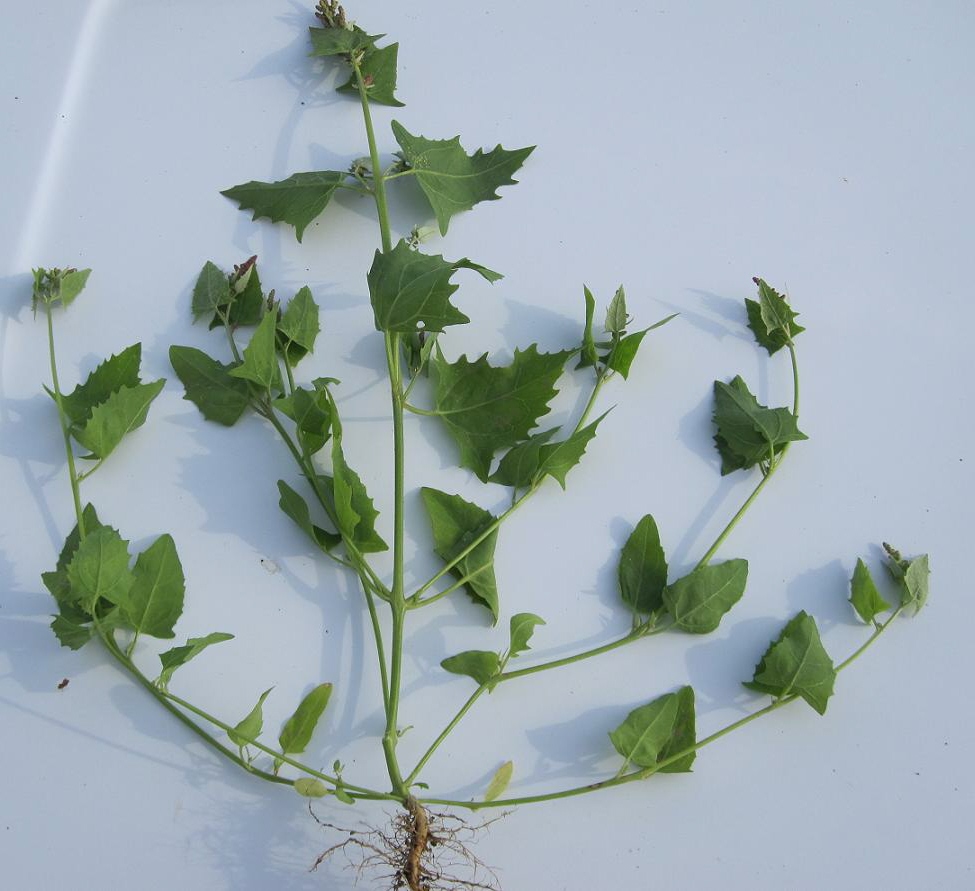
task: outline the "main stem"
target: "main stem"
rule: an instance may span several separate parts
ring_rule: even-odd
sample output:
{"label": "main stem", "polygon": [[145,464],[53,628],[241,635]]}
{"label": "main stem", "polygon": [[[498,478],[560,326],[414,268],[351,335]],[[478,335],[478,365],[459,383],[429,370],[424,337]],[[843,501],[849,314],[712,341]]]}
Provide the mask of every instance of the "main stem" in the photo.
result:
{"label": "main stem", "polygon": [[[392,618],[388,696],[386,700],[386,725],[382,743],[388,772],[394,793],[406,800],[409,796],[408,785],[404,782],[396,753],[398,738],[398,715],[402,678],[403,645],[406,611],[404,589],[405,567],[405,448],[402,368],[400,360],[400,338],[398,334],[387,332],[384,336],[391,395],[391,402],[394,436],[394,507],[393,578],[389,601]],[[353,57],[352,64],[361,104],[373,176],[372,185],[380,229],[382,251],[387,254],[393,247],[383,171],[381,166],[366,86],[358,60]]]}
{"label": "main stem", "polygon": [[68,420],[62,404],[63,397],[60,387],[56,359],[52,308],[51,303],[45,302],[51,375],[53,389],[64,445],[75,512],[79,538],[83,540],[86,534],[83,517],[83,511],[81,503],[79,479],[75,463],[75,458],[71,444]]}

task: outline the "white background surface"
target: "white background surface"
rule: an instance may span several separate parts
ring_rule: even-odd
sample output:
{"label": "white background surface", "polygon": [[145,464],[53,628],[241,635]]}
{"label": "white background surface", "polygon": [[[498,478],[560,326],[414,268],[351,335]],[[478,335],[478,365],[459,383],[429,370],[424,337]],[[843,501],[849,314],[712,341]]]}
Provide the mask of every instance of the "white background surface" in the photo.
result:
{"label": "white background surface", "polygon": [[[533,610],[549,620],[533,641],[540,658],[611,640],[627,628],[614,585],[617,551],[644,512],[656,515],[675,574],[690,569],[755,481],[719,477],[710,424],[711,381],[741,373],[764,403],[789,401],[788,360],[759,354],[742,322],[753,274],[787,289],[808,330],[798,341],[803,380],[802,442],[721,553],[751,560],[749,592],[715,635],[659,637],[579,666],[508,685],[483,699],[425,776],[444,795],[478,796],[500,761],[515,760],[515,794],[529,794],[592,781],[616,770],[607,734],[631,708],[686,682],[696,687],[702,736],[761,703],[739,687],[781,624],[800,608],[814,614],[837,661],[864,639],[844,600],[857,555],[878,568],[881,539],[932,557],[932,601],[916,620],[901,622],[839,682],[825,718],[797,703],[702,752],[692,773],[519,811],[491,828],[477,849],[509,889],[972,887],[971,587],[966,572],[973,470],[971,395],[974,17],[968,3],[498,3],[437,3],[373,2],[349,15],[400,42],[400,95],[407,108],[375,111],[383,152],[394,150],[388,120],[435,139],[461,134],[466,147],[539,145],[504,199],[457,218],[434,252],[471,257],[507,274],[494,288],[465,277],[458,302],[475,324],[449,333],[446,350],[505,354],[534,340],[550,350],[578,341],[586,281],[604,304],[622,280],[639,324],[678,310],[681,318],[648,338],[630,377],[606,396],[618,404],[563,493],[552,483],[501,532],[498,570],[504,615],[494,631],[462,596],[426,612],[407,635],[404,762],[416,756],[470,692],[468,681],[443,674],[438,660],[461,649],[501,647],[509,614]],[[182,395],[165,355],[171,342],[221,350],[221,338],[190,325],[189,290],[207,258],[226,268],[257,252],[265,285],[287,297],[307,282],[323,307],[323,336],[302,376],[339,376],[350,454],[381,508],[389,506],[390,471],[381,342],[374,331],[363,278],[379,236],[366,203],[342,199],[296,244],[290,229],[251,222],[217,191],[239,182],[343,165],[365,152],[357,104],[330,92],[333,75],[305,56],[310,10],[289,1],[7,4],[2,42],[0,270],[2,524],[0,528],[0,862],[6,888],[351,888],[349,872],[305,870],[328,842],[290,791],[266,786],[217,760],[91,647],[77,654],[60,648],[47,627],[52,604],[40,583],[73,519],[54,409],[39,387],[48,380],[44,327],[29,314],[29,267],[77,264],[95,269],[85,294],[58,322],[59,359],[68,388],[110,353],[142,340],[145,376],[171,378],[145,426],[90,480],[85,496],[138,547],[171,530],[190,582],[180,638],[224,629],[237,635],[180,673],[173,690],[236,722],[271,683],[265,726],[275,729],[312,682],[334,680],[338,690],[310,761],[343,758],[351,780],[382,785],[378,686],[360,599],[348,580],[305,555],[305,542],[277,509],[275,480],[298,478],[283,448],[255,418],[230,431],[205,423]],[[410,418],[409,491],[430,483],[498,509],[506,495],[450,468],[456,453],[437,427]],[[322,816],[344,824],[381,817],[377,808],[319,808]],[[419,201],[395,202],[396,231],[424,221]],[[570,387],[553,416],[570,419],[580,394]],[[424,519],[416,513],[416,548],[429,547]],[[410,565],[420,581],[433,564],[419,556]]]}

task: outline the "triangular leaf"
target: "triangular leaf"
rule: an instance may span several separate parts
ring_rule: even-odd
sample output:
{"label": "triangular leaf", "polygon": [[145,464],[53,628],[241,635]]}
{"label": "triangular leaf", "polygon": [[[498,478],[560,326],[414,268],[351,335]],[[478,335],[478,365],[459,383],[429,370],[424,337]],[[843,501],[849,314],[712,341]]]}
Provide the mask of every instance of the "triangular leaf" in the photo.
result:
{"label": "triangular leaf", "polygon": [[486,154],[480,148],[472,155],[468,155],[461,146],[459,136],[449,140],[431,140],[411,134],[395,120],[392,127],[395,137],[401,148],[403,161],[412,170],[437,219],[441,234],[446,234],[451,217],[461,211],[468,210],[481,201],[496,200],[498,187],[514,184],[512,174],[520,168],[535,147],[530,147],[509,151],[499,146]]}
{"label": "triangular leaf", "polygon": [[155,683],[165,691],[175,671],[198,655],[209,646],[233,639],[232,633],[214,632],[203,637],[189,638],[186,644],[169,650],[159,655],[162,669]]}
{"label": "triangular leaf", "polygon": [[206,419],[231,427],[238,420],[249,405],[250,393],[247,382],[230,375],[230,369],[234,366],[221,364],[203,352],[193,347],[172,345],[169,351],[171,365],[185,388],[184,399],[194,403]]}
{"label": "triangular leaf", "polygon": [[[461,498],[432,488],[424,487],[421,492],[433,531],[435,551],[444,561],[450,561],[481,535],[486,528],[496,522],[496,518],[486,510]],[[456,578],[465,580],[464,589],[473,600],[489,609],[496,624],[498,618],[499,600],[494,570],[494,555],[497,539],[496,529],[450,570]]]}
{"label": "triangular leaf", "polygon": [[126,435],[144,423],[151,403],[161,391],[165,383],[165,378],[149,383],[123,387],[110,395],[106,401],[94,407],[90,417],[83,427],[74,429],[73,434],[79,443],[90,451],[95,458],[103,459],[112,452]]}
{"label": "triangular leaf", "polygon": [[836,672],[831,659],[823,647],[817,627],[813,618],[801,610],[785,627],[763,656],[756,669],[753,680],[745,683],[746,687],[780,698],[792,695],[800,696],[821,715],[825,713],[829,697],[832,695]]}
{"label": "triangular leaf", "polygon": [[268,312],[264,317],[253,334],[250,342],[244,350],[242,364],[235,366],[229,370],[228,374],[233,377],[250,381],[265,391],[281,388],[281,375],[275,348],[276,322],[274,313]]}
{"label": "triangular leaf", "polygon": [[489,477],[489,481],[518,488],[525,488],[533,482],[541,463],[541,449],[561,428],[551,428],[551,429],[535,434],[512,448],[503,456],[495,472]]}
{"label": "triangular leaf", "polygon": [[285,723],[279,736],[279,743],[283,754],[296,754],[304,752],[329,702],[333,687],[332,683],[323,683],[313,688],[302,700],[293,714]]}
{"label": "triangular leaf", "polygon": [[924,554],[910,559],[904,559],[898,551],[884,543],[884,547],[889,556],[888,569],[901,588],[901,603],[902,607],[913,606],[915,616],[925,604],[929,595],[929,582],[930,572],[928,555]]}
{"label": "triangular leaf", "polygon": [[491,686],[491,682],[500,673],[500,659],[496,652],[471,650],[463,652],[443,660],[440,665],[447,671],[471,677],[480,685]]}
{"label": "triangular leaf", "polygon": [[376,329],[382,331],[410,333],[420,328],[429,331],[442,331],[445,326],[467,323],[470,319],[454,307],[448,299],[459,287],[449,281],[456,268],[441,256],[423,254],[411,248],[403,239],[388,253],[376,252],[368,277],[368,282]]}
{"label": "triangular leaf", "polygon": [[141,343],[137,343],[101,363],[88,376],[84,383],[79,385],[70,393],[62,396],[61,405],[72,425],[81,426],[90,418],[93,409],[123,387],[134,387],[140,383]]}
{"label": "triangular leaf", "polygon": [[513,658],[530,649],[529,642],[536,626],[547,624],[539,616],[529,613],[520,613],[513,616],[510,620],[510,628],[509,657]]}
{"label": "triangular leaf", "polygon": [[87,533],[79,543],[66,569],[71,588],[71,600],[76,603],[89,615],[94,615],[99,601],[103,599],[114,605],[126,605],[134,577],[129,565],[128,542],[122,539],[116,530],[106,526],[101,526]]}
{"label": "triangular leaf", "polygon": [[743,559],[733,559],[722,563],[704,565],[666,587],[662,593],[664,603],[674,620],[674,627],[690,633],[710,633],[718,627],[722,618],[743,595],[747,581],[748,563]]}
{"label": "triangular leaf", "polygon": [[875,584],[869,569],[862,559],[858,559],[851,581],[851,594],[850,601],[859,617],[865,622],[872,623],[877,615],[890,609],[890,604],[883,600]]}
{"label": "triangular leaf", "polygon": [[51,624],[51,628],[61,645],[72,650],[78,650],[91,640],[94,635],[93,626],[71,619],[62,614],[55,617]]}
{"label": "triangular leaf", "polygon": [[192,312],[195,319],[200,317],[214,314],[219,309],[229,304],[231,297],[230,282],[227,274],[211,261],[207,261],[199,274],[192,293]]}
{"label": "triangular leaf", "polygon": [[[398,43],[394,43],[380,49],[374,46],[367,49],[363,55],[360,66],[368,100],[373,103],[402,108],[403,103],[396,98]],[[347,82],[338,88],[339,92],[358,93],[358,86],[354,75]]]}
{"label": "triangular leaf", "polygon": [[696,757],[694,746],[696,742],[696,728],[695,695],[692,687],[684,686],[675,693],[678,701],[677,714],[670,739],[660,750],[658,756],[658,763],[665,762],[670,758],[682,752],[688,753],[658,768],[660,773],[668,773],[689,772]]}
{"label": "triangular leaf", "polygon": [[174,626],[182,612],[185,588],[185,579],[174,541],[170,535],[164,534],[138,556],[133,571],[134,580],[122,612],[136,631],[158,638],[168,639],[174,637]]}
{"label": "triangular leaf", "polygon": [[[58,604],[62,615],[82,623],[91,616],[78,609],[76,599],[72,596],[71,583],[67,572],[67,568],[75,554],[81,539],[77,523],[66,537],[59,555],[55,570],[42,573],[40,578]],[[93,506],[87,503],[82,512],[82,520],[86,534],[92,532],[102,525]]]}
{"label": "triangular leaf", "polygon": [[450,364],[438,352],[433,363],[437,373],[436,409],[461,451],[461,464],[473,470],[482,481],[487,481],[493,456],[500,449],[510,447],[525,439],[540,417],[548,413],[548,403],[556,394],[555,385],[570,351],[546,354],[538,352],[536,344],[523,351],[516,350],[511,365],[491,366],[485,354],[472,363],[464,356]]}
{"label": "triangular leaf", "polygon": [[807,439],[806,435],[798,430],[796,416],[786,408],[770,409],[759,404],[741,377],[737,375],[728,385],[718,380],[714,384],[714,422],[717,428],[715,440],[722,458],[722,475],[738,469],[747,469],[779,452],[789,442]]}
{"label": "triangular leaf", "polygon": [[348,173],[332,171],[298,172],[283,180],[274,182],[251,181],[224,190],[220,193],[238,203],[241,209],[253,211],[252,219],[266,218],[274,222],[283,221],[295,228],[297,240],[301,242],[304,233],[310,223],[323,212],[337,190],[347,177]]}
{"label": "triangular leaf", "polygon": [[295,422],[299,442],[310,454],[314,454],[322,448],[330,436],[332,413],[332,405],[328,393],[323,389],[309,390],[298,386],[292,394],[274,401],[274,407]]}
{"label": "triangular leaf", "polygon": [[589,442],[594,438],[598,426],[608,413],[608,411],[587,426],[573,433],[564,441],[543,445],[539,450],[539,465],[538,472],[553,477],[564,490],[566,486],[566,475],[581,459]]}
{"label": "triangular leaf", "polygon": [[669,693],[662,696],[645,705],[632,710],[620,725],[609,734],[614,747],[625,760],[624,768],[631,763],[644,768],[654,767],[657,763],[662,749],[672,740],[677,719],[679,702],[677,693]]}
{"label": "triangular leaf", "polygon": [[486,790],[484,796],[484,801],[488,802],[493,801],[500,797],[507,788],[513,775],[513,762],[509,760],[503,763],[495,773]]}
{"label": "triangular leaf", "polygon": [[623,601],[635,614],[648,615],[664,608],[663,593],[667,583],[668,566],[654,518],[648,513],[638,523],[629,537],[621,552],[618,575],[621,596]]}
{"label": "triangular leaf", "polygon": [[233,730],[228,731],[228,735],[233,743],[240,747],[257,740],[263,729],[263,705],[266,699],[273,689],[273,687],[264,691],[260,696],[258,701],[248,715],[237,724]]}
{"label": "triangular leaf", "polygon": [[307,354],[313,352],[316,339],[320,330],[319,309],[308,287],[304,286],[295,295],[288,304],[277,325],[278,336],[284,342],[283,347],[286,352],[289,363],[293,366]]}

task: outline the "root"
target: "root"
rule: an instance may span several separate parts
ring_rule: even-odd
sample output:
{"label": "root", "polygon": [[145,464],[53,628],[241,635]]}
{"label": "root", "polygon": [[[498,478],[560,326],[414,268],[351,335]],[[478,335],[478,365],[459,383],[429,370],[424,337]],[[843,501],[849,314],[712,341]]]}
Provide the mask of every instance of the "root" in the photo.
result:
{"label": "root", "polygon": [[345,834],[346,838],[323,851],[311,867],[312,871],[340,853],[346,858],[348,867],[356,872],[356,885],[364,873],[371,873],[392,891],[500,891],[497,875],[475,856],[468,845],[498,817],[480,824],[471,824],[455,814],[431,812],[411,797],[404,804],[404,810],[391,817],[389,829],[379,829],[367,826],[357,829],[345,828],[321,821],[309,805],[309,813],[322,828]]}

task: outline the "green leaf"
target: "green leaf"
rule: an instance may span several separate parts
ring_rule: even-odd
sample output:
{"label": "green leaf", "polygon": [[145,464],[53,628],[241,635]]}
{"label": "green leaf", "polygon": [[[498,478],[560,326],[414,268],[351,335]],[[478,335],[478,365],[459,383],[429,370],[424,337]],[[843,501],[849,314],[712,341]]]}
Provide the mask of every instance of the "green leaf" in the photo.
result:
{"label": "green leaf", "polygon": [[308,777],[301,777],[294,781],[293,786],[296,792],[303,797],[310,798],[322,798],[328,794],[328,788],[321,781],[316,778]]}
{"label": "green leaf", "polygon": [[73,650],[78,650],[91,640],[94,635],[94,629],[89,625],[69,618],[62,614],[55,617],[51,624],[51,628],[61,645]]}
{"label": "green leaf", "polygon": [[660,542],[659,532],[653,517],[648,513],[639,521],[622,549],[618,569],[620,591],[623,602],[636,614],[648,615],[662,609],[664,605],[663,593],[667,583],[668,564]]}
{"label": "green leaf", "polygon": [[295,522],[312,540],[317,547],[327,552],[341,543],[341,536],[326,530],[314,524],[311,519],[310,511],[306,502],[300,495],[283,481],[279,479],[278,486],[280,495],[279,504],[281,510]]}
{"label": "green leaf", "polygon": [[748,688],[769,694],[778,699],[792,695],[800,696],[820,714],[824,714],[833,689],[836,673],[831,659],[823,647],[815,620],[802,610],[785,627],[779,636],[770,646],[757,666],[753,680],[744,684]]}
{"label": "green leaf", "polygon": [[231,365],[223,365],[196,348],[176,345],[170,347],[169,356],[172,367],[185,387],[184,398],[196,405],[205,418],[230,427],[238,420],[249,405],[250,398],[248,385],[245,381],[230,375]]}
{"label": "green leaf", "polygon": [[349,805],[353,805],[357,802],[350,794],[340,787],[336,787],[333,793],[336,799],[345,804]]}
{"label": "green leaf", "polygon": [[36,313],[38,301],[52,306],[60,302],[65,308],[74,300],[85,286],[91,271],[90,269],[79,270],[54,268],[50,269],[38,268],[32,270],[33,276],[32,311]]}
{"label": "green leaf", "polygon": [[759,301],[745,299],[748,323],[758,343],[767,350],[770,355],[787,345],[791,340],[805,329],[794,321],[798,315],[791,310],[785,298],[768,285],[764,280],[755,277],[754,281],[759,287]]}
{"label": "green leaf", "polygon": [[231,299],[231,290],[228,275],[211,261],[207,261],[203,267],[198,277],[193,290],[191,307],[194,319],[213,314],[230,303]]}
{"label": "green leaf", "polygon": [[431,140],[411,134],[397,122],[392,121],[394,135],[402,150],[401,156],[407,167],[415,172],[415,178],[423,191],[437,219],[441,234],[446,234],[452,216],[486,200],[496,200],[498,187],[514,184],[512,174],[519,169],[533,150],[533,146],[510,151],[504,149],[499,145],[488,154],[479,149],[472,155],[468,155],[461,146],[459,136],[449,140]]}
{"label": "green leaf", "polygon": [[168,639],[174,637],[174,625],[182,613],[185,588],[185,579],[174,541],[170,535],[164,534],[157,538],[155,542],[138,556],[133,571],[134,580],[123,608],[123,613],[136,631],[158,638]]}
{"label": "green leaf", "polygon": [[728,384],[718,381],[714,383],[715,406],[713,418],[718,430],[714,438],[722,459],[722,475],[738,469],[747,469],[779,452],[789,442],[808,439],[806,435],[798,430],[796,418],[787,408],[770,409],[759,404],[739,375]]}
{"label": "green leaf", "polygon": [[277,333],[284,341],[284,347],[289,363],[293,366],[307,354],[313,352],[315,341],[320,330],[319,309],[308,287],[304,285],[289,302],[277,326]]}
{"label": "green leaf", "polygon": [[104,402],[112,395],[124,387],[134,387],[140,383],[139,372],[141,360],[141,344],[137,343],[99,364],[83,383],[77,386],[71,393],[62,396],[61,405],[72,425],[81,426],[90,418],[94,407]]}
{"label": "green leaf", "polygon": [[310,223],[322,213],[348,174],[335,171],[298,172],[283,180],[274,182],[251,181],[223,190],[221,194],[238,203],[241,209],[253,211],[252,219],[266,218],[274,222],[283,221],[295,228],[297,240],[301,242],[304,233]]}
{"label": "green leaf", "polygon": [[875,584],[869,569],[862,559],[858,559],[851,581],[851,594],[850,601],[859,617],[865,622],[872,623],[877,615],[890,609],[890,604],[883,600]]}
{"label": "green leaf", "polygon": [[265,391],[281,388],[281,375],[275,348],[276,319],[274,313],[268,312],[264,317],[253,334],[250,342],[244,350],[242,364],[233,367],[227,372],[230,376],[252,382]]}
{"label": "green leaf", "polygon": [[341,424],[335,415],[332,420],[333,435],[331,453],[333,469],[333,495],[339,531],[363,553],[370,553],[388,550],[388,545],[376,531],[375,522],[379,515],[364,485],[356,472],[349,467],[343,454]]}
{"label": "green leaf", "polygon": [[260,696],[256,704],[246,717],[236,724],[234,730],[228,731],[228,735],[233,743],[241,748],[249,743],[257,740],[263,729],[263,705],[266,699],[273,689],[273,687],[264,691]]}
{"label": "green leaf", "polygon": [[901,591],[901,607],[913,606],[915,616],[925,604],[929,595],[929,580],[930,572],[928,555],[924,554],[911,559],[904,559],[899,552],[884,543],[884,547],[889,556],[888,569],[893,577],[899,584]]}
{"label": "green leaf", "polygon": [[480,685],[492,686],[491,682],[500,672],[500,659],[496,652],[471,650],[463,652],[443,660],[440,665],[447,671],[471,677]]}
{"label": "green leaf", "polygon": [[159,655],[162,669],[156,683],[161,689],[166,690],[174,672],[198,655],[209,646],[233,639],[232,633],[214,632],[203,637],[189,638],[186,644],[169,650]]}
{"label": "green leaf", "polygon": [[323,683],[313,688],[302,700],[293,714],[285,723],[279,736],[280,751],[285,754],[295,754],[303,752],[309,743],[316,727],[328,704],[333,688],[332,683]]}
{"label": "green leaf", "polygon": [[[58,604],[63,615],[70,611],[73,615],[67,617],[82,623],[88,616],[83,613],[74,614],[78,610],[71,591],[71,584],[67,571],[68,566],[76,552],[80,541],[80,535],[77,523],[66,537],[58,558],[55,570],[42,573],[40,578]],[[93,506],[87,503],[82,512],[82,521],[87,534],[92,532],[102,525]]]}
{"label": "green leaf", "polygon": [[530,649],[529,642],[533,635],[536,626],[546,624],[544,620],[538,616],[530,613],[520,613],[513,616],[510,620],[510,632],[509,657],[513,658]]}
{"label": "green leaf", "polygon": [[295,422],[299,443],[311,454],[318,452],[326,443],[330,435],[332,415],[332,405],[328,393],[322,388],[311,390],[299,387],[290,395],[275,400],[274,407]]}
{"label": "green leaf", "polygon": [[340,55],[348,55],[356,51],[370,48],[385,35],[369,35],[356,25],[351,28],[333,27],[325,28],[309,27],[312,48],[311,56],[326,57]]}
{"label": "green leaf", "polygon": [[[458,495],[452,495],[433,488],[423,487],[421,492],[433,532],[435,552],[445,561],[450,561],[480,536],[487,527],[496,522],[496,518],[489,512],[465,500]],[[498,618],[499,599],[494,570],[494,555],[497,539],[497,528],[451,568],[451,574],[465,581],[463,588],[473,600],[489,609],[496,624]]]}
{"label": "green leaf", "polygon": [[486,790],[484,796],[484,801],[494,801],[505,791],[509,784],[513,774],[513,762],[509,760],[503,763],[495,773]]}
{"label": "green leaf", "polygon": [[538,473],[550,476],[557,480],[562,488],[566,488],[566,475],[581,459],[589,442],[594,438],[598,425],[606,416],[606,412],[589,425],[575,432],[566,440],[555,443],[542,445],[539,451],[539,464]]}
{"label": "green leaf", "polygon": [[659,768],[660,773],[690,772],[697,753],[693,748],[696,742],[695,694],[692,687],[684,686],[675,693],[678,702],[676,719],[670,739],[660,750],[658,756],[658,764],[682,752],[688,753]]}
{"label": "green leaf", "polygon": [[542,463],[541,452],[542,448],[561,428],[552,428],[534,435],[512,447],[502,458],[495,472],[489,477],[489,481],[518,488],[528,487],[534,480]]}
{"label": "green leaf", "polygon": [[90,417],[83,427],[74,429],[72,433],[79,443],[90,451],[95,458],[103,459],[109,455],[127,434],[144,423],[151,403],[161,391],[165,383],[165,378],[153,382],[123,387],[110,395],[106,401],[94,407]]}
{"label": "green leaf", "polygon": [[69,270],[63,273],[61,277],[60,298],[62,305],[66,307],[72,303],[85,287],[92,269],[84,269],[82,270]]}
{"label": "green leaf", "polygon": [[548,402],[557,394],[554,386],[571,351],[541,354],[534,344],[524,351],[516,350],[511,364],[504,366],[490,366],[486,353],[472,363],[464,355],[454,363],[448,363],[438,351],[435,355],[434,366],[437,371],[436,410],[460,448],[462,466],[472,469],[481,481],[487,481],[494,454],[500,449],[511,447],[526,438],[540,417],[548,413]]}
{"label": "green leaf", "polygon": [[376,252],[372,266],[368,274],[368,281],[376,328],[381,331],[409,333],[421,328],[427,331],[442,331],[445,326],[467,323],[470,319],[451,304],[449,298],[459,287],[449,281],[456,269],[455,265],[445,261],[442,256],[423,254],[411,248],[405,240],[400,240],[389,253]]}
{"label": "green leaf", "polygon": [[504,455],[495,473],[489,477],[489,481],[520,488],[527,487],[545,475],[554,477],[564,490],[566,486],[565,476],[581,459],[589,442],[594,436],[598,425],[608,412],[591,424],[573,433],[566,440],[547,444],[559,428],[554,428],[532,436],[515,446]]}
{"label": "green leaf", "polygon": [[674,627],[690,633],[710,633],[718,627],[722,618],[743,595],[747,581],[748,563],[743,559],[733,559],[722,563],[704,565],[666,587],[662,593],[664,603],[674,620]]}
{"label": "green leaf", "polygon": [[101,526],[87,533],[80,542],[66,569],[71,588],[71,598],[89,615],[94,615],[98,602],[103,599],[114,605],[126,605],[134,577],[129,565],[128,542],[122,539],[117,531],[109,527]]}
{"label": "green leaf", "polygon": [[579,361],[577,368],[590,367],[595,366],[598,360],[598,356],[593,334],[593,327],[596,301],[588,286],[584,286],[585,312],[585,323]]}
{"label": "green leaf", "polygon": [[[361,60],[360,67],[366,90],[367,97],[370,102],[389,106],[402,107],[403,103],[395,97],[397,74],[398,42],[382,48],[372,47],[366,50]],[[358,93],[358,87],[354,74],[346,83],[337,88],[339,92]]]}
{"label": "green leaf", "polygon": [[632,710],[620,725],[609,734],[614,747],[625,760],[623,771],[631,763],[644,768],[650,768],[656,765],[664,748],[673,738],[679,710],[679,700],[676,692],[662,696],[645,705]]}
{"label": "green leaf", "polygon": [[625,300],[625,293],[622,284],[615,293],[608,307],[604,326],[604,330],[608,333],[618,336],[623,334],[629,321]]}
{"label": "green leaf", "polygon": [[[231,302],[221,308],[230,326],[235,328],[255,326],[259,324],[265,315],[265,298],[256,264],[256,254],[240,265],[235,265],[235,273],[230,277],[231,285]],[[215,314],[210,324],[210,329],[225,325],[219,314]]]}

